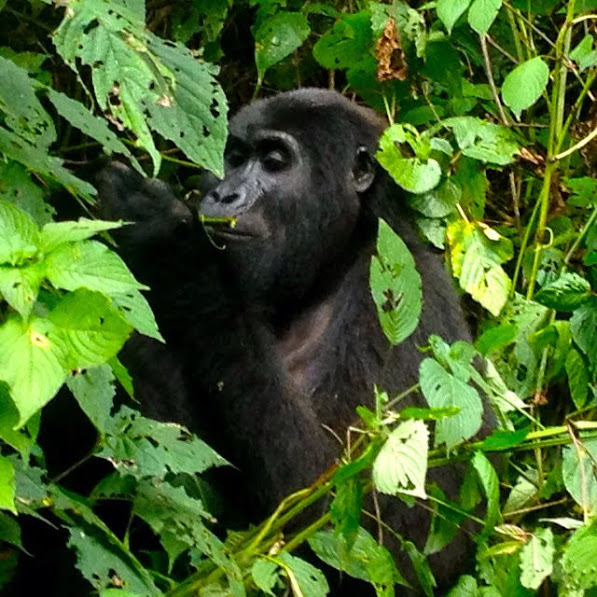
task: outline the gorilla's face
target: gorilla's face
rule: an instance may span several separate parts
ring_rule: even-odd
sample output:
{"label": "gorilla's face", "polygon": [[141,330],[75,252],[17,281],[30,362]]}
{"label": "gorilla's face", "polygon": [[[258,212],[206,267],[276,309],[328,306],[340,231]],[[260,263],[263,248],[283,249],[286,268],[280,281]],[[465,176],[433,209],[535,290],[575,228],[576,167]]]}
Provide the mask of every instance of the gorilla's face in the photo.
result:
{"label": "gorilla's face", "polygon": [[[295,97],[286,95],[252,104],[240,112],[231,122],[225,158],[225,178],[204,188],[199,214],[215,244],[224,249],[220,256],[233,270],[233,278],[239,282],[239,290],[253,300],[264,297],[270,305],[280,300],[298,300],[324,271],[332,267],[336,256],[346,254],[345,246],[351,241],[361,213],[361,199],[373,182],[374,172],[370,155],[375,143],[377,131],[372,131],[366,147],[353,132],[371,126],[359,121],[353,129],[343,113],[346,103],[356,119],[360,113],[336,93],[330,96],[335,101],[328,111],[318,111],[321,117],[315,122],[313,106],[302,102],[299,92]],[[325,99],[331,92],[321,92]]]}

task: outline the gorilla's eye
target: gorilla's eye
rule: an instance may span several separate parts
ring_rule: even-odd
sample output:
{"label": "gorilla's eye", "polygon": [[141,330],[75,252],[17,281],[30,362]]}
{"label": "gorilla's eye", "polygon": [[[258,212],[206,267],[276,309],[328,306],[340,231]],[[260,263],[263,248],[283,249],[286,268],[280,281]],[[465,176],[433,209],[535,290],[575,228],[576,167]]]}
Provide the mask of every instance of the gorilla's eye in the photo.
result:
{"label": "gorilla's eye", "polygon": [[285,169],[290,164],[290,157],[286,151],[281,148],[273,148],[263,154],[262,160],[261,160],[265,169],[271,172],[276,172]]}
{"label": "gorilla's eye", "polygon": [[238,149],[233,149],[226,152],[225,158],[228,165],[233,168],[237,168],[243,165],[246,161],[246,154]]}

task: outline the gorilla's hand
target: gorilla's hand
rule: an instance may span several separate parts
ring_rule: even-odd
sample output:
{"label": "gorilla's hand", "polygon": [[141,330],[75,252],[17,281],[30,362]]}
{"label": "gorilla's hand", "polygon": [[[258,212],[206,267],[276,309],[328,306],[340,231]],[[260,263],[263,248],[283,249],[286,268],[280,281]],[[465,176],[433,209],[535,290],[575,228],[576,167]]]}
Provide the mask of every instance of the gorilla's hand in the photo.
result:
{"label": "gorilla's hand", "polygon": [[139,173],[119,162],[111,162],[96,175],[95,183],[100,198],[99,211],[100,217],[110,220],[122,219],[127,221],[141,223],[159,223],[163,229],[173,229],[176,225],[190,222],[193,218],[191,211],[181,202],[177,199],[172,190],[166,183],[157,179],[145,179]]}

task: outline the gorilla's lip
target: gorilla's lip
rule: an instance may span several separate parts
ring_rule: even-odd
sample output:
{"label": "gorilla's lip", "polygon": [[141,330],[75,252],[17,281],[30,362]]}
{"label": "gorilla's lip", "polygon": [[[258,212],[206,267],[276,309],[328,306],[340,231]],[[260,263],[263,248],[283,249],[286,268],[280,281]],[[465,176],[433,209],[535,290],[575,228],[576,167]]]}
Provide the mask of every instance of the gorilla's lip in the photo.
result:
{"label": "gorilla's lip", "polygon": [[215,236],[221,238],[237,240],[241,241],[244,240],[250,240],[258,237],[249,231],[236,229],[235,228],[214,226],[210,225],[205,225],[205,228],[210,235]]}
{"label": "gorilla's lip", "polygon": [[199,214],[199,217],[205,230],[210,236],[238,242],[263,239],[269,237],[269,231],[262,217],[253,217],[243,214],[238,217],[216,217]]}

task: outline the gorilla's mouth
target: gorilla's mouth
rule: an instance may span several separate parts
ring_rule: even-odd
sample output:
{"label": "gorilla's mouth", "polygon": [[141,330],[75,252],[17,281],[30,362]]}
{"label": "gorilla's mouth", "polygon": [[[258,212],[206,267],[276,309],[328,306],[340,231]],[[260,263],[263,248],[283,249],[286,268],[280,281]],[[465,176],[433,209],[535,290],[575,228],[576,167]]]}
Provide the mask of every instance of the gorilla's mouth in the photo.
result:
{"label": "gorilla's mouth", "polygon": [[260,218],[252,218],[245,216],[240,220],[235,217],[213,217],[200,214],[199,217],[203,227],[209,236],[212,237],[235,241],[245,241],[262,238],[268,236],[267,232],[264,228],[263,223]]}

